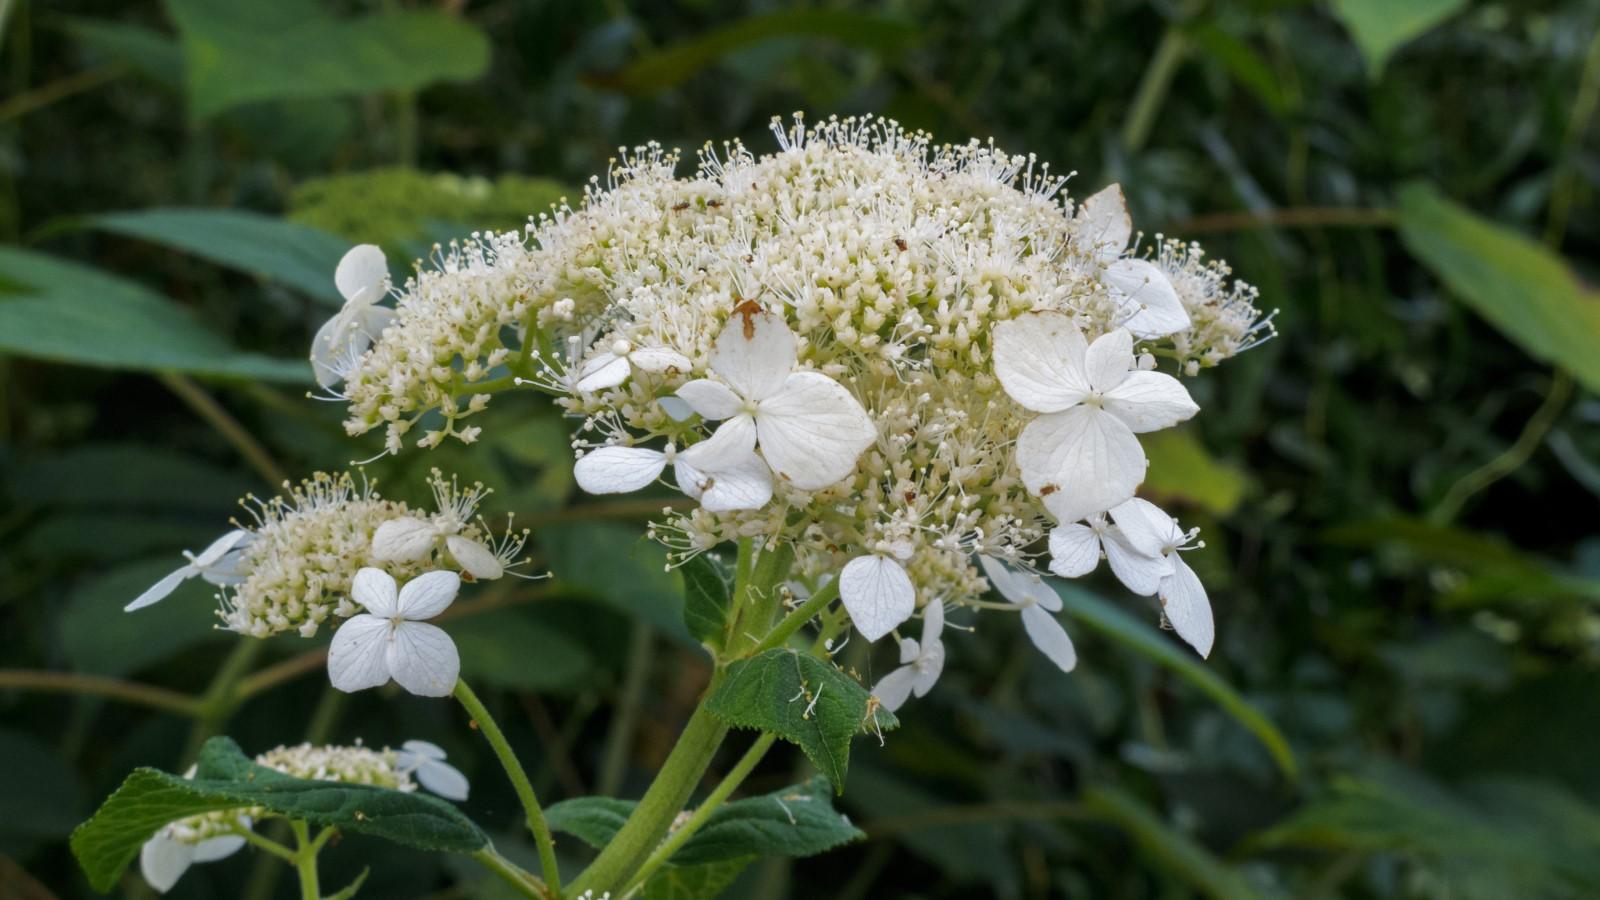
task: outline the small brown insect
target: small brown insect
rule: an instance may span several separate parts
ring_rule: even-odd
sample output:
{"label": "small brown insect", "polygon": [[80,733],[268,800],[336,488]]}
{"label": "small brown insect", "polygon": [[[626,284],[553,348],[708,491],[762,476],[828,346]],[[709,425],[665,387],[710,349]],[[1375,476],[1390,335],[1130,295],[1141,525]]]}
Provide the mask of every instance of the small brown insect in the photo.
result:
{"label": "small brown insect", "polygon": [[904,498],[907,503],[915,502],[918,495],[915,491],[908,491],[904,493]]}
{"label": "small brown insect", "polygon": [[686,202],[681,202],[673,205],[671,208],[674,212],[687,210],[690,206],[690,203]]}
{"label": "small brown insect", "polygon": [[908,243],[902,238],[898,236],[894,238],[894,243],[898,250],[903,252],[908,250]]}
{"label": "small brown insect", "polygon": [[1050,484],[1044,486],[1039,492],[1041,497],[1050,495],[1056,492],[1060,489],[1058,485]]}
{"label": "small brown insect", "polygon": [[706,207],[714,209],[719,208],[724,204],[719,200],[714,199],[706,201]]}
{"label": "small brown insect", "polygon": [[755,328],[754,316],[764,311],[760,303],[755,300],[742,300],[733,308],[733,313],[743,317],[743,335],[748,340],[753,340]]}

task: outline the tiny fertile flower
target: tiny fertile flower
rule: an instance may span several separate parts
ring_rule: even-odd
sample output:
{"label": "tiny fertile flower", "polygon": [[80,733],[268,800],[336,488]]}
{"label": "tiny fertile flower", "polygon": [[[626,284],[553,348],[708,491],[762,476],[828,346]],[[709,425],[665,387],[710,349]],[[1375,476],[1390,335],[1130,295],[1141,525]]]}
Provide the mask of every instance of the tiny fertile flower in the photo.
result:
{"label": "tiny fertile flower", "polygon": [[394,310],[376,305],[386,296],[389,277],[386,259],[381,249],[371,243],[353,247],[343,256],[335,272],[335,284],[345,301],[344,306],[319,329],[313,339],[310,358],[318,384],[326,388],[345,379],[354,363],[393,320]]}
{"label": "tiny fertile flower", "polygon": [[856,629],[869,641],[876,641],[910,618],[916,607],[916,591],[908,574],[900,563],[884,555],[870,554],[857,557],[845,565],[839,577],[840,598]]}
{"label": "tiny fertile flower", "polygon": [[1130,332],[1116,328],[1087,345],[1081,331],[1068,315],[1055,312],[1035,312],[997,324],[993,331],[995,373],[1009,397],[1028,409],[1042,414],[1022,429],[1015,452],[1025,486],[1042,499],[1046,508],[1062,522],[1075,522],[1128,500],[1144,478],[1147,461],[1135,434],[1163,429],[1193,416],[1199,410],[1184,387],[1173,377],[1159,372],[1137,371]]}
{"label": "tiny fertile flower", "polygon": [[900,666],[881,679],[872,691],[872,695],[878,698],[884,707],[892,712],[898,710],[910,696],[922,697],[930,690],[942,673],[945,657],[945,649],[941,640],[944,618],[943,603],[935,600],[925,606],[921,641],[903,637],[900,643]]}
{"label": "tiny fertile flower", "polygon": [[1161,572],[1157,589],[1140,593],[1156,593],[1161,604],[1163,617],[1176,633],[1204,656],[1208,656],[1214,642],[1214,622],[1208,596],[1198,577],[1181,557],[1180,552],[1193,546],[1198,529],[1185,532],[1173,518],[1150,502],[1136,498],[1112,510],[1113,517],[1131,545],[1148,557],[1160,561],[1145,563],[1146,567]]}
{"label": "tiny fertile flower", "polygon": [[368,611],[350,618],[335,632],[327,660],[333,687],[348,692],[381,686],[391,679],[418,696],[441,697],[451,694],[460,672],[459,654],[452,640],[441,628],[424,622],[449,608],[459,590],[460,578],[455,572],[433,571],[416,577],[398,591],[395,579],[384,571],[368,567],[356,573],[351,596]]}
{"label": "tiny fertile flower", "polygon": [[[1171,564],[1158,554],[1148,554],[1132,544],[1121,528],[1109,522],[1104,514],[1096,514],[1083,523],[1074,523],[1057,527],[1050,532],[1049,543],[1051,559],[1049,568],[1054,574],[1071,578],[1081,577],[1094,570],[1103,553],[1116,577],[1134,593],[1147,596],[1156,592],[1162,578],[1171,573]],[[1131,504],[1138,502],[1137,498],[1113,508],[1110,513],[1114,521]]]}
{"label": "tiny fertile flower", "polygon": [[445,750],[430,742],[419,740],[407,740],[396,754],[396,763],[399,771],[411,774],[422,787],[443,798],[464,803],[468,798],[470,784],[463,774],[445,761]]}
{"label": "tiny fertile flower", "polygon": [[635,491],[659,479],[667,466],[672,464],[679,489],[712,512],[764,507],[772,495],[772,475],[766,463],[754,453],[755,429],[748,421],[735,421],[722,426],[709,438],[680,451],[670,442],[663,450],[634,447],[603,447],[589,452],[575,463],[574,474],[580,487],[593,495]]}
{"label": "tiny fertile flower", "polygon": [[243,548],[251,541],[253,534],[237,528],[217,539],[197,555],[184,550],[183,555],[189,560],[188,564],[177,569],[165,576],[124,607],[124,612],[131,612],[155,604],[169,595],[184,581],[198,576],[213,584],[222,585],[238,584],[241,579],[238,568]]}
{"label": "tiny fertile flower", "polygon": [[654,373],[688,372],[693,364],[688,358],[670,349],[634,347],[630,341],[619,338],[613,342],[608,350],[594,356],[581,367],[574,389],[581,392],[593,392],[622,384],[633,370]]}
{"label": "tiny fertile flower", "polygon": [[1091,255],[1104,266],[1103,279],[1118,298],[1120,309],[1126,317],[1121,324],[1139,339],[1154,339],[1190,328],[1190,317],[1167,275],[1153,263],[1145,259],[1121,258],[1132,234],[1132,224],[1120,185],[1113,184],[1083,201],[1076,216],[1081,232],[1091,240]]}
{"label": "tiny fertile flower", "polygon": [[447,482],[436,468],[430,479],[438,511],[431,515],[407,515],[384,522],[375,530],[372,541],[372,556],[375,561],[410,563],[426,560],[442,547],[466,573],[479,580],[499,579],[522,545],[522,541],[509,535],[496,549],[478,536],[480,532],[487,537],[488,526],[473,527],[472,523],[479,504],[490,491],[479,484],[463,489],[452,479]]}
{"label": "tiny fertile flower", "polygon": [[985,575],[997,592],[1008,601],[1020,607],[1024,628],[1030,640],[1041,652],[1064,672],[1070,672],[1076,665],[1076,653],[1070,638],[1057,620],[1050,613],[1061,611],[1062,602],[1059,596],[1035,575],[1015,570],[1000,561],[980,554],[979,561]]}
{"label": "tiny fertile flower", "polygon": [[773,471],[800,490],[818,490],[840,481],[853,470],[860,453],[876,439],[876,429],[859,402],[838,382],[820,372],[797,369],[796,337],[780,316],[765,311],[737,313],[715,339],[710,368],[722,381],[700,379],[687,383],[676,393],[707,420],[729,420],[721,427],[742,429],[753,423],[759,448]]}

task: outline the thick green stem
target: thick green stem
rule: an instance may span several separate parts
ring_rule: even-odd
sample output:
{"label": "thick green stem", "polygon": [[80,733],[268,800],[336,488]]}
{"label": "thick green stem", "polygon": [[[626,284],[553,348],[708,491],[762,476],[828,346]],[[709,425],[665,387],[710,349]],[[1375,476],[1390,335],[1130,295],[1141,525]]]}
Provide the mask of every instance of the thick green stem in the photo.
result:
{"label": "thick green stem", "polygon": [[472,689],[462,680],[458,680],[453,692],[487,739],[510,779],[526,813],[526,821],[537,845],[544,877],[554,895],[560,896],[561,884],[552,835],[529,779],[497,724]]}
{"label": "thick green stem", "polygon": [[816,591],[778,624],[771,632],[752,649],[750,655],[754,656],[771,649],[782,646],[797,631],[836,598],[839,592],[838,579],[835,578]]}
{"label": "thick green stem", "polygon": [[321,846],[320,842],[311,842],[308,825],[302,821],[294,820],[291,824],[298,848],[295,857],[295,864],[299,878],[302,900],[321,900],[321,895],[316,863],[317,854]]}
{"label": "thick green stem", "polygon": [[706,702],[720,682],[720,672],[713,680],[651,785],[625,824],[590,866],[572,885],[573,896],[578,896],[585,890],[593,890],[597,896],[606,891],[615,891],[635,873],[668,832],[673,821],[686,804],[726,735],[728,728],[707,710]]}
{"label": "thick green stem", "polygon": [[541,884],[536,882],[531,875],[500,855],[491,845],[472,853],[472,858],[501,878],[524,896],[543,900],[553,895]]}
{"label": "thick green stem", "polygon": [[671,834],[650,856],[630,880],[623,894],[627,896],[644,884],[653,873],[670,859],[672,855],[700,829],[712,815],[744,781],[776,741],[776,734],[763,733],[735,766],[693,813],[689,820]]}

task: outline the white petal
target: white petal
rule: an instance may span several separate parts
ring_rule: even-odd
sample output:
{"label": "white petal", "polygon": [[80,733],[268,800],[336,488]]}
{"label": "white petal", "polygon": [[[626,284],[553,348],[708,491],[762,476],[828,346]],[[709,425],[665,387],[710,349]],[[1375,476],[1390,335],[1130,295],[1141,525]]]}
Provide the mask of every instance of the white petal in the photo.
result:
{"label": "white petal", "polygon": [[666,414],[675,421],[680,422],[688,420],[696,412],[684,399],[674,396],[659,397],[657,403]]}
{"label": "white petal", "polygon": [[1032,573],[1015,569],[997,559],[984,555],[979,555],[980,565],[994,589],[1008,601],[1023,606],[1039,605],[1050,611],[1059,611],[1062,607],[1062,601],[1055,591]]}
{"label": "white petal", "polygon": [[945,657],[945,650],[941,642],[935,642],[924,650],[922,657],[917,667],[917,674],[913,687],[914,696],[923,697],[934,685],[942,673]]}
{"label": "white petal", "polygon": [[1105,552],[1111,569],[1118,579],[1133,593],[1146,596],[1156,593],[1162,579],[1172,573],[1172,565],[1164,555],[1143,553],[1131,544],[1120,528],[1107,528],[1104,541]]}
{"label": "white petal", "polygon": [[1114,260],[1128,245],[1132,232],[1132,223],[1126,207],[1125,199],[1119,184],[1114,183],[1084,200],[1079,207],[1076,216],[1080,234],[1089,242],[1095,256],[1104,260]]}
{"label": "white petal", "polygon": [[899,662],[902,664],[908,664],[914,662],[921,654],[921,644],[915,639],[907,637],[900,640],[899,649]]}
{"label": "white petal", "polygon": [[240,547],[226,553],[217,561],[200,572],[200,576],[206,581],[216,586],[241,584],[245,579],[241,569],[244,559],[245,547]]}
{"label": "white petal", "polygon": [[1024,428],[1017,441],[1017,460],[1024,483],[1060,521],[1074,522],[1104,511],[1130,498],[1145,476],[1146,459],[1136,437],[1126,425],[1112,415],[1094,407],[1084,406],[1038,417]]}
{"label": "white petal", "polygon": [[163,894],[169,891],[193,862],[192,848],[167,836],[164,829],[146,842],[141,848],[140,857],[141,874],[149,885]]}
{"label": "white petal", "polygon": [[706,439],[690,446],[678,454],[678,459],[698,469],[713,470],[736,464],[754,451],[757,438],[756,422],[748,414],[731,417],[721,425]]}
{"label": "white petal", "polygon": [[381,618],[390,618],[398,614],[398,591],[395,579],[383,570],[372,567],[366,567],[359,570],[353,579],[351,597],[371,614]]}
{"label": "white petal", "polygon": [[446,570],[426,572],[412,579],[400,590],[398,600],[398,614],[409,620],[429,619],[441,613],[452,604],[460,588],[461,580],[457,573]]}
{"label": "white petal", "polygon": [[897,711],[908,700],[915,685],[918,674],[912,665],[904,665],[895,669],[881,679],[872,689],[871,694],[876,697],[884,708],[892,712]]}
{"label": "white petal", "polygon": [[361,316],[360,328],[363,334],[371,341],[377,341],[382,333],[394,320],[397,314],[394,309],[374,305],[366,307]]}
{"label": "white petal", "polygon": [[204,840],[195,845],[192,850],[192,858],[194,862],[200,863],[217,861],[233,854],[245,845],[246,839],[239,835],[224,835]]}
{"label": "white petal", "polygon": [[1085,367],[1088,380],[1093,390],[1102,393],[1110,391],[1125,380],[1134,366],[1133,340],[1130,332],[1123,328],[1117,328],[1097,338],[1089,347],[1085,355]]}
{"label": "white petal", "polygon": [[335,632],[329,649],[328,666],[331,684],[338,690],[350,692],[381,686],[389,681],[390,674],[386,656],[390,642],[391,625],[388,619],[366,614],[358,614],[345,621]]}
{"label": "white petal", "polygon": [[876,641],[908,619],[916,610],[916,593],[910,578],[900,564],[883,556],[868,555],[855,558],[845,566],[840,575],[840,597],[856,628],[868,641]]}
{"label": "white petal", "polygon": [[374,288],[380,286],[389,275],[385,256],[380,248],[371,244],[362,244],[352,248],[343,256],[337,266],[334,278],[337,289],[347,301],[358,300],[372,302],[379,298],[370,295]]}
{"label": "white petal", "polygon": [[428,697],[443,697],[451,694],[458,679],[460,666],[459,654],[451,638],[441,629],[425,622],[405,621],[395,627],[393,639],[387,646],[387,665],[394,680],[411,693]]}
{"label": "white petal", "polygon": [[944,623],[944,610],[942,601],[934,600],[923,606],[923,616],[922,643],[925,653],[935,646],[940,644]]}
{"label": "white petal", "polygon": [[243,543],[247,543],[253,537],[250,532],[240,529],[235,529],[215,540],[200,553],[195,556],[192,563],[196,568],[203,569],[215,565],[226,554]]}
{"label": "white petal", "polygon": [[446,799],[463,802],[468,799],[470,786],[466,777],[458,770],[441,759],[424,761],[414,773],[416,780],[426,789],[434,794]]}
{"label": "white petal", "polygon": [[713,512],[761,508],[770,501],[773,491],[772,473],[766,462],[751,451],[739,461],[712,472],[701,472],[680,464],[677,470],[681,482],[685,477],[686,470],[695,479],[702,507]]}
{"label": "white petal", "polygon": [[482,543],[459,535],[452,535],[446,538],[446,547],[462,570],[479,580],[496,580],[504,575],[504,566],[496,555]]}
{"label": "white petal", "polygon": [[124,612],[132,612],[153,605],[168,596],[184,581],[200,573],[193,565],[186,565],[165,576],[124,607]]}
{"label": "white petal", "polygon": [[1169,427],[1194,416],[1199,409],[1186,389],[1176,378],[1160,372],[1131,372],[1121,384],[1107,393],[1104,408],[1119,418],[1138,434]]}
{"label": "white petal", "polygon": [[344,356],[344,342],[339,339],[344,331],[345,317],[342,312],[328,319],[318,330],[313,337],[309,357],[317,383],[321,387],[330,387],[345,379],[341,369]]}
{"label": "white petal", "polygon": [[1076,653],[1070,638],[1057,620],[1041,606],[1036,605],[1023,608],[1021,615],[1025,630],[1033,644],[1049,659],[1064,672],[1070,672],[1076,665]]}
{"label": "white petal", "polygon": [[876,440],[877,432],[868,414],[845,387],[827,376],[815,371],[791,373],[784,381],[781,390],[761,402],[755,415],[760,447],[768,463],[779,476],[801,490],[817,490],[836,483],[854,471],[859,454]]}
{"label": "white petal", "polygon": [[740,397],[724,384],[706,379],[698,379],[685,383],[675,394],[688,404],[690,408],[708,420],[717,420],[726,419],[737,414],[742,404]]}
{"label": "white petal", "polygon": [[438,532],[431,522],[418,517],[408,516],[383,522],[376,530],[372,540],[372,554],[374,559],[385,561],[415,561],[423,558],[434,548]]}
{"label": "white petal", "polygon": [[402,744],[403,751],[407,752],[422,760],[445,760],[446,752],[439,746],[431,742],[418,739],[411,739]]}
{"label": "white petal", "polygon": [[1163,613],[1177,634],[1197,650],[1204,657],[1208,657],[1214,642],[1214,623],[1209,600],[1203,585],[1193,571],[1176,552],[1169,556],[1173,566],[1173,574],[1162,580],[1159,593]]}
{"label": "white petal", "polygon": [[1049,548],[1051,556],[1049,568],[1054,574],[1071,578],[1080,577],[1094,570],[1098,564],[1101,553],[1100,539],[1095,530],[1080,522],[1054,528],[1049,534]]}
{"label": "white petal", "polygon": [[733,315],[717,337],[710,358],[710,367],[740,394],[753,401],[760,401],[777,392],[784,385],[784,380],[794,369],[797,358],[795,336],[783,318],[770,312]]}
{"label": "white petal", "polygon": [[1170,548],[1182,543],[1182,530],[1173,518],[1154,504],[1141,498],[1133,498],[1112,508],[1109,512],[1123,535],[1137,552],[1152,556],[1162,556]]}
{"label": "white petal", "polygon": [[651,373],[686,373],[692,369],[692,362],[685,356],[675,351],[663,348],[639,348],[630,353],[628,357],[630,363],[639,370]]}
{"label": "white petal", "polygon": [[1141,259],[1121,259],[1108,266],[1104,274],[1105,280],[1119,296],[1123,314],[1132,314],[1122,323],[1136,338],[1154,339],[1190,328],[1190,318],[1166,275],[1151,262]]}
{"label": "white petal", "polygon": [[626,447],[602,447],[586,454],[574,464],[574,476],[579,486],[590,494],[606,494],[630,492],[643,488],[658,479],[666,467],[666,456],[661,452],[654,449]]}
{"label": "white petal", "polygon": [[1058,412],[1080,402],[1090,390],[1084,371],[1084,359],[1087,345],[1079,328],[1067,315],[1057,312],[1035,312],[996,324],[992,330],[994,372],[1008,395],[1024,407],[1037,412]]}
{"label": "white petal", "polygon": [[593,392],[617,386],[623,383],[630,374],[631,368],[628,358],[619,357],[607,352],[594,357],[585,364],[580,371],[580,377],[575,386],[576,390],[582,392]]}

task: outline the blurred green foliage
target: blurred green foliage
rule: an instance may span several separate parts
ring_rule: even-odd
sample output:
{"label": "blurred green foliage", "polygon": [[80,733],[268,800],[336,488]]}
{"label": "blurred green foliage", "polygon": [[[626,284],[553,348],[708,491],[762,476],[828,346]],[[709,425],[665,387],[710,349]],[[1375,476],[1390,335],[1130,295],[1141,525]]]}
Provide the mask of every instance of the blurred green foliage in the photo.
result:
{"label": "blurred green foliage", "polygon": [[[1144,231],[1198,238],[1280,309],[1281,338],[1190,383],[1207,415],[1151,445],[1157,492],[1206,528],[1207,551],[1193,555],[1218,609],[1220,644],[1203,663],[1148,625],[1156,615],[1094,579],[1064,595],[1081,665],[1063,677],[998,628],[952,646],[945,678],[881,746],[858,742],[842,804],[869,839],[813,861],[677,869],[671,896],[694,897],[737,877],[726,897],[1281,898],[1576,898],[1600,896],[1600,783],[1591,760],[1600,736],[1600,349],[1594,260],[1600,259],[1600,7],[1585,2],[1052,0],[539,4],[503,0],[21,1],[0,12],[0,639],[0,896],[92,896],[66,849],[66,832],[136,764],[177,769],[205,733],[223,728],[251,753],[298,739],[438,740],[480,787],[466,809],[510,856],[528,859],[492,760],[445,707],[395,693],[335,697],[294,638],[263,645],[225,721],[194,722],[177,710],[65,689],[92,675],[195,697],[239,644],[210,628],[208,591],[198,583],[131,619],[121,603],[221,530],[241,493],[377,452],[343,438],[337,408],[304,400],[308,335],[330,311],[332,262],[350,241],[381,242],[397,264],[475,229],[514,228],[603,172],[617,147],[653,140],[687,149],[734,136],[765,150],[770,115],[879,112],[954,142],[978,135],[1074,171],[1075,195],[1119,179]],[[549,798],[637,792],[664,755],[705,677],[704,659],[682,624],[680,586],[639,526],[666,498],[603,503],[573,494],[565,425],[535,399],[505,397],[484,446],[383,459],[367,468],[390,495],[414,498],[433,464],[497,486],[491,508],[517,512],[551,581],[486,588],[488,611],[451,624],[469,667]],[[326,884],[345,884],[371,862],[365,897],[497,896],[452,860],[400,853],[354,834],[327,855]],[[178,897],[289,896],[244,854],[186,875]],[[798,780],[802,756],[776,753],[749,782],[750,795]],[[856,645],[845,657],[866,674],[893,662]]]}

